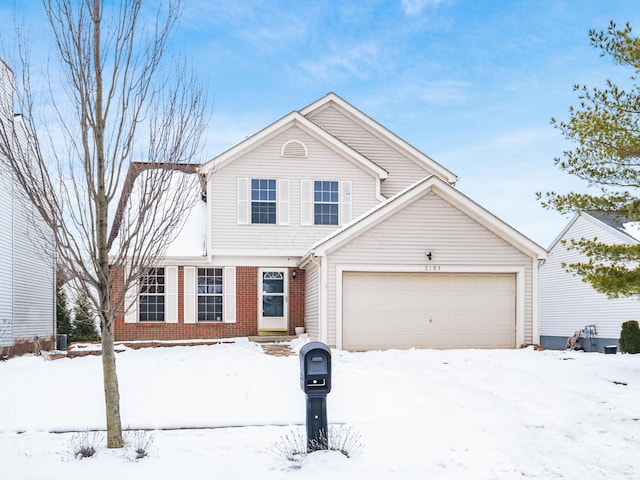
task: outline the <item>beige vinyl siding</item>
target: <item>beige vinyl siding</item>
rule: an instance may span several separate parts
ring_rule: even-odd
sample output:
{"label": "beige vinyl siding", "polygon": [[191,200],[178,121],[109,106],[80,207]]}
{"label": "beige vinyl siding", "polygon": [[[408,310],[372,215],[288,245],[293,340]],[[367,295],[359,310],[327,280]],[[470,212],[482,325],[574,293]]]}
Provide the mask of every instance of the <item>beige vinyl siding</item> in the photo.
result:
{"label": "beige vinyl siding", "polygon": [[[577,330],[583,329],[587,325],[596,325],[598,337],[618,339],[622,322],[632,319],[640,320],[640,301],[631,298],[609,299],[603,294],[597,292],[580,278],[566,272],[562,266],[563,262],[570,263],[585,261],[585,257],[575,250],[567,250],[565,245],[559,242],[550,251],[546,262],[540,269],[540,334],[544,336],[560,336],[569,337]],[[564,235],[563,238],[596,238],[607,243],[629,243],[621,241],[621,236],[613,232],[600,223],[588,217],[580,216]]]}
{"label": "beige vinyl siding", "polygon": [[320,320],[319,314],[321,309],[320,304],[320,269],[315,263],[310,263],[305,269],[305,325],[306,331],[312,339],[318,339],[320,332],[319,328]]}
{"label": "beige vinyl siding", "polygon": [[[399,212],[362,234],[346,245],[328,256],[328,343],[333,345],[336,341],[336,285],[336,268],[341,265],[373,265],[421,268],[425,265],[454,266],[469,266],[472,271],[478,272],[484,269],[488,272],[501,266],[510,267],[517,266],[524,269],[524,289],[525,293],[524,308],[524,336],[526,342],[532,342],[533,337],[532,278],[532,259],[454,207],[434,193],[427,193]],[[427,261],[424,254],[428,250],[434,252],[432,262]]]}
{"label": "beige vinyl siding", "polygon": [[425,166],[417,164],[366,129],[340,112],[333,105],[312,113],[307,117],[312,121],[387,171],[389,175],[387,179],[382,182],[381,193],[387,197],[392,196],[417,181],[433,173],[428,171]]}
{"label": "beige vinyl siding", "polygon": [[[347,180],[352,182],[352,218],[359,216],[380,202],[376,197],[376,179],[370,174],[365,172],[355,164],[332,151],[323,144],[293,125],[291,128],[247,153],[241,161],[231,162],[215,172],[209,181],[212,210],[211,235],[213,249],[258,250],[265,255],[270,250],[303,252],[311,245],[339,227],[329,225],[301,226],[301,180]],[[289,225],[238,225],[237,190],[238,178],[261,178],[289,181]],[[304,143],[308,150],[308,157],[281,158],[281,145],[290,140],[298,140]]]}

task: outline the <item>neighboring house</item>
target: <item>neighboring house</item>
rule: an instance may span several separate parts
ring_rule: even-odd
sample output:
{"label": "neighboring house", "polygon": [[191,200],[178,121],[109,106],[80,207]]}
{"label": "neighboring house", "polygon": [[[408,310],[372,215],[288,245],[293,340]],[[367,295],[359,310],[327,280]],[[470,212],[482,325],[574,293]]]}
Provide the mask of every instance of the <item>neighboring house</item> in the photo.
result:
{"label": "neighboring house", "polygon": [[[32,242],[34,233],[33,224],[35,212],[21,193],[20,187],[0,158],[0,354],[11,356],[34,351],[36,338],[42,350],[54,347],[55,331],[55,264],[52,253],[47,253]],[[16,122],[16,128],[21,128],[21,116],[14,116],[13,105],[13,71],[0,59],[0,115],[4,121]]]}
{"label": "neighboring house", "polygon": [[568,339],[577,331],[589,326],[595,326],[596,335],[582,341],[586,350],[602,351],[605,345],[616,345],[619,339],[622,322],[629,320],[640,320],[640,302],[633,298],[610,299],[604,294],[597,292],[579,276],[570,273],[561,265],[588,261],[587,257],[576,250],[568,250],[569,239],[594,238],[609,244],[636,244],[639,240],[638,231],[633,224],[612,216],[594,212],[584,213],[574,217],[551,245],[549,249],[548,259],[540,272],[540,300],[541,345],[551,349],[565,349]]}
{"label": "neighboring house", "polygon": [[199,175],[206,180],[205,201],[195,213],[206,228],[201,237],[205,252],[166,255],[160,268],[144,279],[146,292],[130,300],[127,310],[115,321],[116,340],[215,338],[279,333],[292,334],[296,326],[304,326],[311,337],[335,347],[352,350],[419,347],[444,348],[513,348],[538,341],[538,269],[547,252],[455,189],[457,176],[337,96],[329,94],[305,108],[284,117],[199,167]]}

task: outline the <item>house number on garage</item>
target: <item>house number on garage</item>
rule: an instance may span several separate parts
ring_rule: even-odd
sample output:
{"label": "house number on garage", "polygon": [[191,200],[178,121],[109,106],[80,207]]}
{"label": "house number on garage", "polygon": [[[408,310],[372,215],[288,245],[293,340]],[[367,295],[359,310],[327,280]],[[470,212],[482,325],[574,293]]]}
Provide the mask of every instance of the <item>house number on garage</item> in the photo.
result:
{"label": "house number on garage", "polygon": [[423,268],[425,268],[425,272],[437,272],[441,271],[441,267],[438,265],[427,265]]}

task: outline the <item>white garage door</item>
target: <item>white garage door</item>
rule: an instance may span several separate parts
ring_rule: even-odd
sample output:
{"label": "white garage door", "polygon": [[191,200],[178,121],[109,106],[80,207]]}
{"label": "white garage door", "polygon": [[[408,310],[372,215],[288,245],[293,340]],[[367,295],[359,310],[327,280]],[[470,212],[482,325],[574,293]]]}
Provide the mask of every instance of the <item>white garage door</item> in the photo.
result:
{"label": "white garage door", "polygon": [[515,348],[515,302],[516,292],[514,274],[452,274],[344,272],[343,277],[343,348],[347,350],[362,350],[417,347],[432,348]]}

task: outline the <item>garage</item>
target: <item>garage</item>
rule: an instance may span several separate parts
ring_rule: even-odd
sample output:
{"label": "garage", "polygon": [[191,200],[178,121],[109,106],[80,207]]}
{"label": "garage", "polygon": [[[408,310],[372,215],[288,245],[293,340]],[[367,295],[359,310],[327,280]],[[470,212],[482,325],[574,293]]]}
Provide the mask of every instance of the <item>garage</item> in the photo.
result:
{"label": "garage", "polygon": [[419,347],[440,349],[453,348],[514,348],[516,344],[516,274],[470,273],[406,273],[352,272],[344,271],[342,282],[342,344],[344,349],[356,351],[379,349]]}

